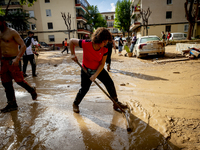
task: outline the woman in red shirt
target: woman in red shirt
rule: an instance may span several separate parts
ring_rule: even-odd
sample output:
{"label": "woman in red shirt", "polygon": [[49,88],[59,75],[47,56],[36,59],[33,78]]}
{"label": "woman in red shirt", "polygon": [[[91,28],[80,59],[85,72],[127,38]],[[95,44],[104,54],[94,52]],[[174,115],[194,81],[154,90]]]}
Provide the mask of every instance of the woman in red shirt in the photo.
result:
{"label": "woman in red shirt", "polygon": [[[88,91],[92,82],[97,78],[104,84],[107,90],[110,95],[123,109],[127,109],[127,106],[118,101],[117,95],[113,80],[111,78],[108,73],[104,68],[105,63],[107,56],[108,50],[105,46],[107,45],[108,41],[112,41],[112,37],[110,31],[105,28],[99,28],[93,33],[92,38],[92,40],[70,39],[69,45],[71,52],[72,59],[76,62],[78,61],[77,57],[76,57],[74,48],[75,46],[79,46],[84,49],[83,50],[83,58],[82,65],[87,71],[90,75],[90,78],[82,69],[81,72],[81,87],[78,92],[73,104],[73,111],[77,113],[79,113],[79,105],[84,97]],[[113,105],[113,107],[116,111],[118,109],[117,105]]]}

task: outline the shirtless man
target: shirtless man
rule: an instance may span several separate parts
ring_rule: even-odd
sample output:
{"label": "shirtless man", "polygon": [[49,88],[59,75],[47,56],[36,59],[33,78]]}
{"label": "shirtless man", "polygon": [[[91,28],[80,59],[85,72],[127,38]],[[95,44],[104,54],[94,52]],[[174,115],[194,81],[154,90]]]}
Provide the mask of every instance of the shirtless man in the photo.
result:
{"label": "shirtless man", "polygon": [[[4,17],[0,16],[0,59],[1,63],[0,68],[1,68],[0,72],[1,80],[2,84],[5,89],[7,100],[8,105],[5,108],[1,109],[2,114],[3,113],[15,110],[19,109],[18,108],[18,106],[16,102],[15,92],[14,91],[12,79],[14,79],[16,83],[26,89],[31,95],[33,100],[36,100],[37,96],[37,94],[35,88],[30,86],[24,79],[23,74],[21,70],[21,58],[24,53],[26,49],[24,42],[16,30],[7,27]],[[19,48],[20,45],[20,50]]]}

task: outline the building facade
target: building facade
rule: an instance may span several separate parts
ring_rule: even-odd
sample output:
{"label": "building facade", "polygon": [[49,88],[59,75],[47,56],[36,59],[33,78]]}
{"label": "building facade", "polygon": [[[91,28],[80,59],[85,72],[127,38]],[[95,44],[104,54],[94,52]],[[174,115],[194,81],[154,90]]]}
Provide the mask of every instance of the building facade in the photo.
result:
{"label": "building facade", "polygon": [[114,24],[115,12],[102,12],[101,15],[106,19],[107,23],[107,29],[111,32],[114,37],[118,36],[118,37],[123,34],[116,28],[114,28]]}
{"label": "building facade", "polygon": [[[141,10],[143,10],[147,11],[148,7],[152,13],[151,13],[149,18],[148,19],[148,35],[156,35],[160,37],[161,37],[161,32],[164,31],[165,33],[169,31],[170,33],[177,32],[186,33],[187,35],[189,24],[186,18],[184,6],[185,0],[150,0],[152,1],[146,0],[132,0],[131,8],[132,12],[133,19],[131,20],[131,24],[132,24],[130,28],[131,31],[137,33],[137,36],[145,36],[146,34],[146,29],[145,32],[143,26],[143,22],[141,14],[140,15]],[[198,20],[194,28],[194,32],[193,37],[195,37],[200,34],[199,25]]]}
{"label": "building facade", "polygon": [[[35,33],[34,35],[37,40],[51,45],[55,44],[57,46],[61,46],[62,41],[66,38],[85,38],[90,37],[91,33],[92,35],[92,30],[89,25],[86,25],[87,21],[84,17],[84,14],[87,13],[86,7],[90,4],[85,0],[37,0],[37,2],[35,2],[33,6],[29,7],[26,5],[20,5],[19,0],[12,0],[9,9],[11,11],[16,9],[20,9],[25,10],[30,14],[30,17],[35,17],[36,19],[35,21],[34,19],[28,20],[31,22],[30,27],[30,31],[32,31]],[[3,10],[4,9],[5,9],[8,2],[8,0],[1,0],[0,6],[1,4]],[[66,18],[66,23],[64,20],[61,14],[65,14]],[[68,29],[67,26],[71,26]]]}

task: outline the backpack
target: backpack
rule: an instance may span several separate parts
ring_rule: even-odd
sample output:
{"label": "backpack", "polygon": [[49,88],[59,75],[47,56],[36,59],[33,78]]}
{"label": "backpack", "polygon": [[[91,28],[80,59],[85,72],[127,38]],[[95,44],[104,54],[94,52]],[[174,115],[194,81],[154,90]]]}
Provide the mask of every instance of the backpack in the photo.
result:
{"label": "backpack", "polygon": [[62,45],[64,46],[64,41],[62,41]]}
{"label": "backpack", "polygon": [[31,45],[31,41],[32,37],[28,37],[24,39],[24,42],[27,48],[28,47]]}

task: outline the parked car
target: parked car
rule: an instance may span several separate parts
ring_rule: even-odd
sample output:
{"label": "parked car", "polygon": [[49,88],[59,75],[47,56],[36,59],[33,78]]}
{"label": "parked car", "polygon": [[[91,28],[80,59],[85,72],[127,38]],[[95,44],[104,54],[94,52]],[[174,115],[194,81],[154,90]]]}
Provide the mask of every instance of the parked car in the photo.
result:
{"label": "parked car", "polygon": [[171,33],[171,36],[169,40],[185,40],[187,38],[187,34],[183,33]]}
{"label": "parked car", "polygon": [[165,54],[165,48],[164,44],[160,39],[158,36],[154,36],[154,35],[152,36],[143,36],[138,38],[134,47],[133,52],[133,56],[134,54],[137,58],[149,55],[155,54],[164,56]]}
{"label": "parked car", "polygon": [[51,46],[49,45],[45,42],[39,42],[40,46],[43,48],[49,48]]}

